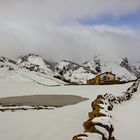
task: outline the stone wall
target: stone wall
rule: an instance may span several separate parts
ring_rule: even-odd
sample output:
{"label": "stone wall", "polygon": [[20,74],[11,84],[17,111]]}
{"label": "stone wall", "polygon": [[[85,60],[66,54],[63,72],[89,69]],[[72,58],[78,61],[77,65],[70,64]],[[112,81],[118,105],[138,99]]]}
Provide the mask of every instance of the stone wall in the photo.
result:
{"label": "stone wall", "polygon": [[137,91],[140,81],[140,79],[139,79],[135,82],[134,82],[132,86],[128,88],[126,92],[123,92],[123,95],[117,97],[111,94],[99,95],[97,97],[91,104],[92,111],[88,113],[88,119],[83,123],[84,131],[85,129],[84,133],[76,135],[71,139],[74,140],[116,140],[114,136],[113,135],[114,128],[113,126],[111,112],[112,111],[115,104],[121,104],[122,102],[130,100],[134,92],[135,93]]}

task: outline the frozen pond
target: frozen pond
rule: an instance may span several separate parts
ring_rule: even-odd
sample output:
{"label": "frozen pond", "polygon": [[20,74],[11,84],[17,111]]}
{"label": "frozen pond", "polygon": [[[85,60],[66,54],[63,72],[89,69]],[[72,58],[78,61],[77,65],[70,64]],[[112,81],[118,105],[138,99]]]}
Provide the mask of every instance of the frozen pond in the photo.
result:
{"label": "frozen pond", "polygon": [[88,99],[89,98],[83,98],[79,96],[71,95],[32,95],[28,96],[18,96],[12,97],[0,98],[0,104],[6,106],[15,105],[19,106],[23,105],[32,106],[54,106],[59,107],[64,106],[71,105],[79,103]]}

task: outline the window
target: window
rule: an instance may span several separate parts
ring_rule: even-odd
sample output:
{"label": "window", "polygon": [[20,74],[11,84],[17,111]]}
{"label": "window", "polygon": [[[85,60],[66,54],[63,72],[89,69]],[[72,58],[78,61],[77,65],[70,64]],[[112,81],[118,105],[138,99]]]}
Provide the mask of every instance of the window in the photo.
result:
{"label": "window", "polygon": [[103,81],[107,81],[107,76],[105,74],[103,77]]}

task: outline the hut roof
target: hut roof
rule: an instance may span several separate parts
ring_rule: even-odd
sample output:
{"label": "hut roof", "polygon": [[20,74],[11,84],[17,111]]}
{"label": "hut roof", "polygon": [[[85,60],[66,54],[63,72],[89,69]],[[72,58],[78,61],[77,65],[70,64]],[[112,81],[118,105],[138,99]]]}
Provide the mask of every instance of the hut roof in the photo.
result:
{"label": "hut roof", "polygon": [[111,72],[105,72],[103,73],[102,73],[96,76],[100,76],[104,74],[110,74],[115,76],[116,75]]}

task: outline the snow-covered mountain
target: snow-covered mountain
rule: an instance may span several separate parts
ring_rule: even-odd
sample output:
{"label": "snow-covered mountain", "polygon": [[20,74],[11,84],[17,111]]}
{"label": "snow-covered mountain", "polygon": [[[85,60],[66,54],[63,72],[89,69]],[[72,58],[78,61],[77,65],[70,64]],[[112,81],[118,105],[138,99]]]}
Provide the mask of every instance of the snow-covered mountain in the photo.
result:
{"label": "snow-covered mountain", "polygon": [[28,81],[28,79],[27,79],[22,76],[18,74],[17,75],[16,68],[16,62],[8,58],[4,57],[0,57],[0,81]]}
{"label": "snow-covered mountain", "polygon": [[127,57],[123,57],[125,58],[120,58],[120,65],[125,68],[131,73],[135,75],[136,77],[140,77],[140,62],[138,62],[131,64],[130,63]]}
{"label": "snow-covered mountain", "polygon": [[34,54],[30,54],[28,55],[27,55],[19,57],[18,62],[17,60],[17,65],[30,70],[30,71],[41,72],[39,73],[44,73],[51,76],[53,75],[53,71],[50,69],[50,65],[46,63],[46,62],[43,58],[38,55]]}
{"label": "snow-covered mountain", "polygon": [[0,67],[3,68],[11,70],[15,70],[14,69],[16,62],[11,59],[4,57],[0,57]]}
{"label": "snow-covered mountain", "polygon": [[120,80],[125,81],[133,80],[140,75],[140,63],[133,64],[133,65],[129,63],[127,58],[120,58],[116,60],[105,58],[106,57],[97,56],[91,61],[86,62],[82,64],[81,65],[70,61],[65,60],[55,63],[50,63],[45,60],[40,56],[35,54],[31,54],[19,57],[17,61],[14,61],[8,58],[2,57],[0,57],[0,80],[26,81],[24,80],[26,80],[35,82],[40,84],[49,86],[56,85],[63,85],[67,83],[80,84],[85,84],[87,80],[94,78],[96,75],[107,71],[116,74],[116,75]]}
{"label": "snow-covered mountain", "polygon": [[84,63],[83,62],[83,66],[89,69],[96,74],[98,74],[102,72],[101,67],[101,61],[100,57],[97,56],[95,57],[94,58],[92,61],[88,61]]}
{"label": "snow-covered mountain", "polygon": [[136,79],[136,75],[135,77],[134,74],[130,72],[131,71],[127,69],[129,68],[122,65],[122,59],[119,59],[115,60],[106,58],[104,57],[98,56],[94,58],[93,61],[90,61],[83,64],[84,68],[85,67],[91,68],[90,69],[95,71],[97,74],[102,73],[107,71],[109,72],[113,72],[121,81],[125,81],[132,80]]}
{"label": "snow-covered mountain", "polygon": [[93,78],[95,75],[95,73],[93,74],[90,69],[88,69],[84,67],[83,66],[73,62],[64,60],[60,62],[58,62],[55,66],[55,77],[59,77],[58,78],[71,83],[83,84],[87,81],[86,80]]}
{"label": "snow-covered mountain", "polygon": [[140,62],[136,62],[136,63],[131,65],[132,72],[138,77],[140,77]]}
{"label": "snow-covered mountain", "polygon": [[135,76],[132,70],[131,65],[130,67],[126,60],[121,58],[122,59],[112,60],[114,59],[109,59],[105,57],[101,56],[97,56],[91,61],[86,62],[81,65],[77,64],[73,62],[64,60],[60,62],[55,65],[55,76],[61,79],[72,83],[85,84],[88,79],[92,79],[93,78],[98,74],[103,73],[109,71],[107,72],[112,72],[122,81],[135,80],[136,78],[136,74]]}
{"label": "snow-covered mountain", "polygon": [[10,81],[28,81],[37,83],[42,85],[49,86],[59,85],[63,85],[66,83],[54,77],[53,76],[53,72],[50,68],[49,70],[49,65],[46,64],[40,56],[36,55],[30,55],[32,54],[25,56],[19,58],[17,62],[14,61],[10,59],[3,57],[0,58],[0,80],[3,81],[7,80]]}

